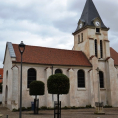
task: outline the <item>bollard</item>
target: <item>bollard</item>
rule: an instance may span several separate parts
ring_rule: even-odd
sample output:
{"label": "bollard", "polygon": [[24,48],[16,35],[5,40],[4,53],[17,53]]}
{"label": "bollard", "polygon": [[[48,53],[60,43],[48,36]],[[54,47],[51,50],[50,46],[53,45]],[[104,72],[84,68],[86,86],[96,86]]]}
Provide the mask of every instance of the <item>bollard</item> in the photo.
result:
{"label": "bollard", "polygon": [[8,118],[8,115],[5,117]]}

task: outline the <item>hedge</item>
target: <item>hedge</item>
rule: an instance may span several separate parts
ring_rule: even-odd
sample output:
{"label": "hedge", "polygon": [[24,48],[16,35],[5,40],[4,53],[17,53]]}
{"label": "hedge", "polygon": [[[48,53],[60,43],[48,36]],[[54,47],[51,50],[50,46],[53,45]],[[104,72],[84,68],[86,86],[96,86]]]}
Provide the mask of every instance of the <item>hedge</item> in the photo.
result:
{"label": "hedge", "polygon": [[53,94],[68,94],[70,86],[69,78],[67,76],[63,74],[57,74],[49,76],[47,83],[48,91],[48,93]]}
{"label": "hedge", "polygon": [[32,83],[31,81],[29,88],[30,90],[29,91],[30,95],[44,95],[45,86],[43,82],[41,81],[33,81]]}

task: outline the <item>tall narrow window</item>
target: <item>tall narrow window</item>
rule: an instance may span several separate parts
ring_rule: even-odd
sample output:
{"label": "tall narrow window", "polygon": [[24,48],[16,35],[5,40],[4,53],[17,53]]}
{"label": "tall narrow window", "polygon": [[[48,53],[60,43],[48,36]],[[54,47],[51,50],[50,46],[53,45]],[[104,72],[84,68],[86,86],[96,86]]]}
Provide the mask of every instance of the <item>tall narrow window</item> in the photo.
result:
{"label": "tall narrow window", "polygon": [[95,38],[95,55],[97,58],[97,40]]}
{"label": "tall narrow window", "polygon": [[80,35],[78,35],[78,45],[80,42]]}
{"label": "tall narrow window", "polygon": [[103,58],[103,49],[102,40],[100,40],[100,48],[101,58]]}
{"label": "tall narrow window", "polygon": [[30,68],[29,70],[28,68],[28,74],[27,83],[27,87],[28,89],[31,82],[36,80],[36,70],[32,68]]}
{"label": "tall narrow window", "polygon": [[84,88],[85,86],[85,75],[83,70],[79,70],[77,74],[78,78],[78,88]]}
{"label": "tall narrow window", "polygon": [[100,28],[96,28],[96,33],[100,33]]}
{"label": "tall narrow window", "polygon": [[81,33],[81,42],[83,42],[83,33]]}
{"label": "tall narrow window", "polygon": [[104,79],[103,72],[101,71],[99,71],[99,76],[100,88],[104,88]]}
{"label": "tall narrow window", "polygon": [[8,79],[8,69],[6,72],[6,79]]}
{"label": "tall narrow window", "polygon": [[60,69],[56,69],[55,72],[55,74],[60,73],[62,74],[62,71]]}

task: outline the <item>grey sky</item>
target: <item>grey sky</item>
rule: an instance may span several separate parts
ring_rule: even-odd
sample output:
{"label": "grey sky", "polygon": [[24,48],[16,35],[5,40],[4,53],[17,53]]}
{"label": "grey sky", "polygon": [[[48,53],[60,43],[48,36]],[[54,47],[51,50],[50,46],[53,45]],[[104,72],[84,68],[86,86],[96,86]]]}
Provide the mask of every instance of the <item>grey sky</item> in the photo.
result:
{"label": "grey sky", "polygon": [[[26,45],[35,45],[47,47],[61,48],[64,49],[72,49],[74,39],[72,35],[72,32],[74,32],[77,26],[77,23],[80,17],[84,7],[86,0],[34,0],[0,0],[0,56],[0,68],[4,67],[3,66],[2,63],[3,61],[6,43],[8,41],[10,42],[19,44],[22,39]],[[118,1],[116,0],[93,0],[94,3],[104,23],[107,27],[110,27],[109,34],[110,46],[114,48],[117,52],[118,50],[118,22],[117,24],[118,18]]]}

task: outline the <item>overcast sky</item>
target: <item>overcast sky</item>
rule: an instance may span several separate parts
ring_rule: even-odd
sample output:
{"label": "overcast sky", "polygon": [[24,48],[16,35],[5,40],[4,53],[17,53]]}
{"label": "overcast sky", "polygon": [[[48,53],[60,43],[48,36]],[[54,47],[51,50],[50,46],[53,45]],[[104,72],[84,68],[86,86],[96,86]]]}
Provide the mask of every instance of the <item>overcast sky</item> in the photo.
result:
{"label": "overcast sky", "polygon": [[[80,18],[82,12],[85,4],[86,0],[0,0],[0,68],[4,67],[3,66],[3,60],[5,51],[6,43],[6,42],[10,42],[19,44],[22,40],[25,44],[30,45],[36,45],[38,46],[49,47],[67,49],[72,49],[74,39],[72,35],[72,32],[74,32],[77,26],[77,23]],[[118,0],[93,0],[94,3],[105,25],[110,28],[109,33],[110,46],[114,48],[117,52],[118,50]]]}

